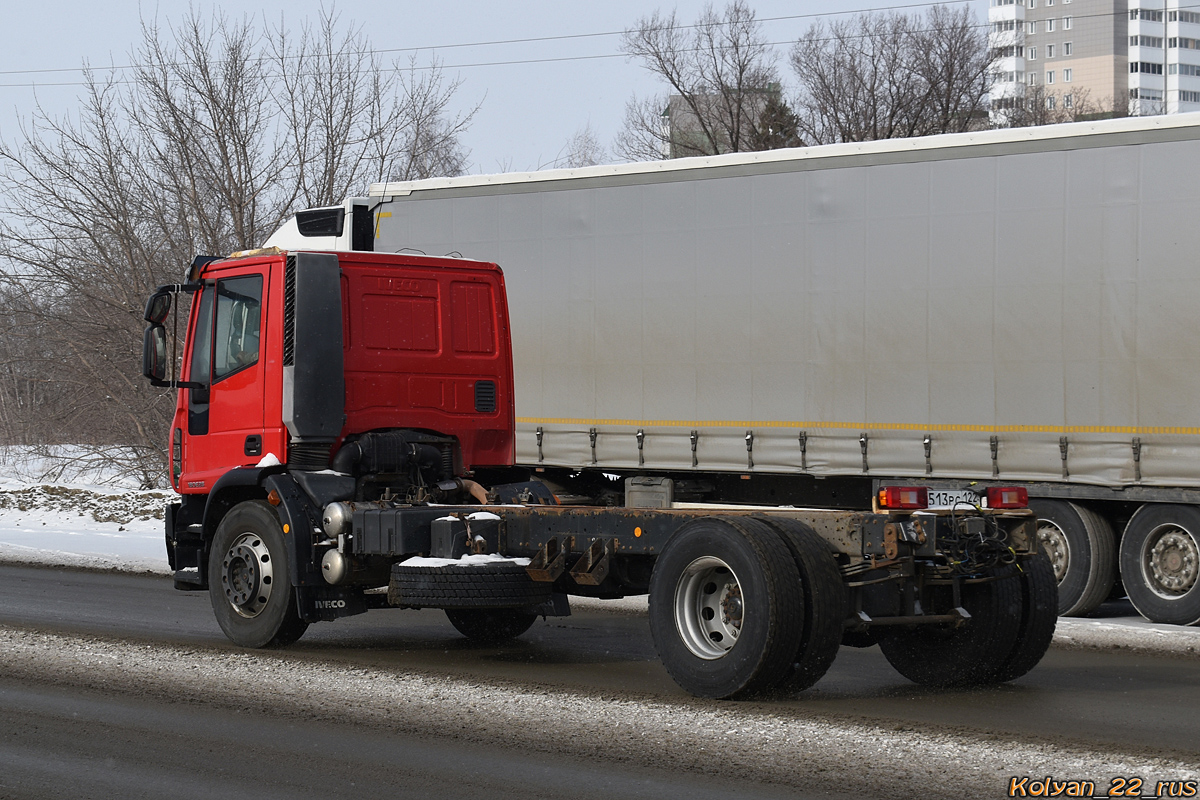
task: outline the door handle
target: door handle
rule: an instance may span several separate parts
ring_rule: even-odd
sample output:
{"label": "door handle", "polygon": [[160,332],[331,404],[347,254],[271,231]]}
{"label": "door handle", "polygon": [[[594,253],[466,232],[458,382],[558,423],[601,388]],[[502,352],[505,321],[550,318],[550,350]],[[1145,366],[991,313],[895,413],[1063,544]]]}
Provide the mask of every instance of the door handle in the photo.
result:
{"label": "door handle", "polygon": [[250,435],[246,437],[244,447],[244,454],[247,456],[260,456],[262,453],[262,435]]}

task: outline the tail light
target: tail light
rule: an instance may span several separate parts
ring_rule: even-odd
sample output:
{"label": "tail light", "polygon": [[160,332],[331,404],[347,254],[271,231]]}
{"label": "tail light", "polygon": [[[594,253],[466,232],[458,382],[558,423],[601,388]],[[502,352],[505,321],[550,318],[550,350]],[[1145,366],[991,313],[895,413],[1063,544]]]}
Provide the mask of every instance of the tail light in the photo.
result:
{"label": "tail light", "polygon": [[928,489],[924,487],[884,487],[879,490],[878,503],[880,508],[889,509],[922,509],[928,507]]}
{"label": "tail light", "polygon": [[1023,487],[989,487],[986,492],[987,506],[992,509],[1028,508],[1028,490]]}

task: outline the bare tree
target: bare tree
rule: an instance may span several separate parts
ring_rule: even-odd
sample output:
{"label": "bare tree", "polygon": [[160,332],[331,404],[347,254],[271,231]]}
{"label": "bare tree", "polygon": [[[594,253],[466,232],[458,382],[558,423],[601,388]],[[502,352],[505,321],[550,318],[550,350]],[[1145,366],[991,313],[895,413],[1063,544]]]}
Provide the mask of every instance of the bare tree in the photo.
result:
{"label": "bare tree", "polygon": [[607,152],[589,123],[575,132],[566,143],[553,161],[538,168],[577,168],[598,165],[606,162],[608,158]]}
{"label": "bare tree", "polygon": [[282,26],[262,32],[252,22],[191,13],[173,28],[146,22],[129,81],[87,72],[79,110],[70,116],[54,116],[37,107],[15,141],[0,143],[0,432],[8,442],[69,443],[109,455],[117,444],[146,484],[157,482],[165,464],[164,441],[173,407],[172,396],[149,387],[139,372],[144,298],[156,284],[178,281],[194,254],[222,254],[258,246],[297,206],[326,204],[362,190],[372,181],[460,173],[467,159],[458,139],[474,112],[450,113],[458,82],[446,80],[437,65],[381,64],[358,28],[343,34],[332,13],[294,40]]}
{"label": "bare tree", "polygon": [[828,24],[816,23],[795,43],[789,59],[801,87],[795,105],[801,136],[812,143],[863,141],[961,131],[985,125],[988,73],[992,60],[984,31],[974,24],[970,10],[934,6],[924,16],[889,12],[863,14]]}
{"label": "bare tree", "polygon": [[1002,127],[1022,127],[1064,123],[1112,116],[1112,101],[1093,102],[1087,89],[1068,89],[1053,91],[1044,85],[1026,86],[1023,96],[1007,99],[1003,107],[993,111],[993,116],[997,118]]}
{"label": "bare tree", "polygon": [[914,39],[916,72],[926,90],[922,101],[929,133],[961,132],[979,127],[986,123],[986,98],[990,85],[990,71],[996,59],[988,44],[986,29],[978,25],[969,7],[964,5],[956,9],[943,5],[934,5],[915,24]]}
{"label": "bare tree", "polygon": [[772,96],[778,100],[780,90],[773,49],[767,42],[753,11],[741,0],[734,0],[720,14],[708,5],[694,25],[683,25],[674,14],[653,13],[625,32],[621,49],[667,83],[671,93],[655,98],[632,98],[627,105],[625,123],[615,145],[619,156],[634,160],[746,151],[763,141],[757,134],[763,110]]}

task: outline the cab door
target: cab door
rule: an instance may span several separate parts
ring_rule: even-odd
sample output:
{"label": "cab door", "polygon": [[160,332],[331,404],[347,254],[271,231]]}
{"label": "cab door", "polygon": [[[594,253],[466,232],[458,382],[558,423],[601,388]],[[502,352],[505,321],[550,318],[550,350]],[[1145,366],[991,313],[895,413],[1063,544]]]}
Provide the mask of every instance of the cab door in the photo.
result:
{"label": "cab door", "polygon": [[204,386],[187,389],[187,416],[183,442],[183,468],[180,484],[185,492],[207,492],[221,475],[238,466],[253,466],[263,458],[265,377],[262,317],[268,284],[266,264],[257,264],[228,273],[206,283],[200,294],[190,356],[188,380]]}

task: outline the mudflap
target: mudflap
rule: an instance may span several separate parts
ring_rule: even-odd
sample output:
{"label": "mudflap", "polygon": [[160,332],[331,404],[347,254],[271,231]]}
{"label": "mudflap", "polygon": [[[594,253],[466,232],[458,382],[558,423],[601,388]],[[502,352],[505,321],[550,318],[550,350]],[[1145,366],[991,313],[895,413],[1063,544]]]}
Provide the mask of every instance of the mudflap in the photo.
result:
{"label": "mudflap", "polygon": [[165,542],[169,565],[173,572],[174,589],[186,591],[202,591],[208,588],[206,569],[206,552],[202,531],[203,513],[207,496],[183,495],[181,503],[169,503],[164,512]]}
{"label": "mudflap", "polygon": [[369,609],[365,596],[361,590],[353,587],[321,586],[296,586],[295,590],[299,613],[306,622],[330,621],[340,618],[364,613]]}

